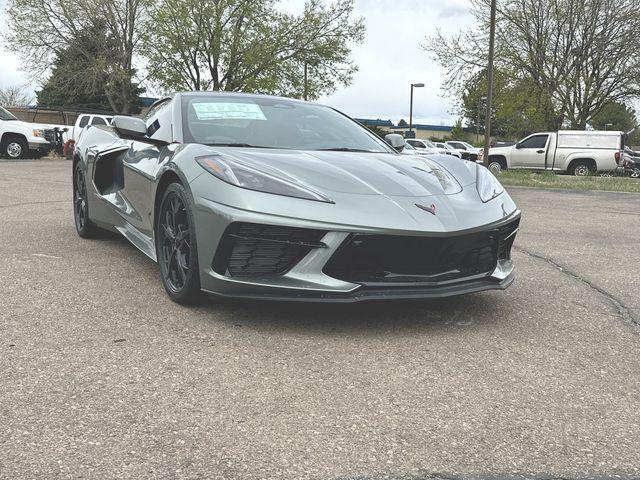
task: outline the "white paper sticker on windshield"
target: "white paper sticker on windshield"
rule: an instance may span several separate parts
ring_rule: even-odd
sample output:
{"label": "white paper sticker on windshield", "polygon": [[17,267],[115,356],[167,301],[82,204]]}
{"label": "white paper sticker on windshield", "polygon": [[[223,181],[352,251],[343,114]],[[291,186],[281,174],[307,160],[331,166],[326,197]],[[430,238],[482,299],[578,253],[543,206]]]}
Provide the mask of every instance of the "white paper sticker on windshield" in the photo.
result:
{"label": "white paper sticker on windshield", "polygon": [[252,103],[225,103],[221,102],[203,103],[198,102],[193,104],[195,112],[199,120],[227,119],[267,120],[259,105]]}

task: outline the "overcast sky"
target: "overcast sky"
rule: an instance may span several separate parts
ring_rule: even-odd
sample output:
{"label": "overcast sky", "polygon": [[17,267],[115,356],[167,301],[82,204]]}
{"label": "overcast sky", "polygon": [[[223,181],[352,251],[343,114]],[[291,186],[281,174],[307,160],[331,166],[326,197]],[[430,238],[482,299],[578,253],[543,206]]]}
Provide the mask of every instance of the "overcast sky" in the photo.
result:
{"label": "overcast sky", "polygon": [[[467,0],[356,0],[356,14],[365,17],[367,31],[364,43],[354,47],[352,55],[359,69],[350,87],[341,89],[320,101],[335,107],[354,117],[391,119],[396,122],[401,118],[409,119],[409,83],[424,82],[428,87],[414,90],[414,123],[451,124],[455,118],[451,113],[453,107],[450,100],[443,97],[440,87],[442,77],[445,73],[418,47],[425,36],[434,32],[437,25],[452,32],[472,26],[472,19],[468,13],[469,5]],[[18,59],[0,46],[0,86],[26,83]],[[283,0],[283,8],[298,11],[305,0]],[[7,1],[0,0],[0,10],[4,11]]]}

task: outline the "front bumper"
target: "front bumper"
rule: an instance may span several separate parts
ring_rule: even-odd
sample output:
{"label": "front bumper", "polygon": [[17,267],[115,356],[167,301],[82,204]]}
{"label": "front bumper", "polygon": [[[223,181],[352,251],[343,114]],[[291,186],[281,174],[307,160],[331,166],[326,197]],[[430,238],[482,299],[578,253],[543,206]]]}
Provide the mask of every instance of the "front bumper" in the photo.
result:
{"label": "front bumper", "polygon": [[[203,291],[217,296],[256,299],[319,302],[350,303],[369,300],[439,298],[490,290],[504,290],[514,281],[513,264],[510,257],[510,246],[517,231],[517,223],[520,217],[518,210],[496,222],[476,228],[472,232],[494,231],[508,225],[516,223],[509,246],[509,254],[498,259],[489,272],[453,278],[439,278],[435,281],[370,282],[336,278],[340,275],[327,275],[327,265],[355,233],[394,235],[388,231],[322,224],[314,221],[302,221],[298,219],[294,222],[218,205],[213,209],[211,204],[201,205],[196,211],[196,226],[204,231],[198,232],[198,248],[201,273],[201,286]],[[323,230],[327,233],[319,238],[324,248],[313,248],[295,260],[295,264],[278,275],[261,275],[257,270],[246,276],[236,276],[231,269],[220,268],[218,260],[220,250],[224,249],[224,232],[237,221],[265,225],[279,224],[288,227]],[[204,249],[201,238],[208,238],[215,247],[209,250]],[[448,234],[438,234],[439,238],[461,235],[461,231]],[[435,235],[428,232],[413,232],[417,237]]]}
{"label": "front bumper", "polygon": [[37,139],[28,142],[29,148],[32,151],[47,153],[55,148],[54,144],[44,139],[41,140]]}

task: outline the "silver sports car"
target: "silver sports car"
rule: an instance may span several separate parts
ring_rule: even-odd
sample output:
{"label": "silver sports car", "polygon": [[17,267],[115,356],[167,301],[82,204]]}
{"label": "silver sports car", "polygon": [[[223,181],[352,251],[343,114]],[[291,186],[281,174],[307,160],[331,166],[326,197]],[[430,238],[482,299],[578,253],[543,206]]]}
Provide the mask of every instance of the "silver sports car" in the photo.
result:
{"label": "silver sports car", "polygon": [[[374,299],[441,297],[493,289],[505,289],[513,280],[511,250],[521,213],[495,177],[482,166],[444,156],[404,156],[351,119],[330,107],[284,98],[233,93],[196,92],[179,93],[154,103],[144,119],[116,116],[111,126],[86,127],[76,146],[73,163],[73,188],[75,223],[80,237],[96,236],[105,230],[117,231],[159,265],[161,281],[172,300],[182,303],[194,302],[202,291],[224,296],[313,301],[346,302]],[[395,138],[393,147],[398,148],[403,140]]]}

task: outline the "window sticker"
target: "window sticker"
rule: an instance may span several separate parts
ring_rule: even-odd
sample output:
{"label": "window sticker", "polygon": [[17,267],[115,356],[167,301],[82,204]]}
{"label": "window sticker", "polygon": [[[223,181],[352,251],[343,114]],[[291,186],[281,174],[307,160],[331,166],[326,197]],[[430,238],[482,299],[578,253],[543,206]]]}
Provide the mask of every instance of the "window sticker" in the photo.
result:
{"label": "window sticker", "polygon": [[267,120],[259,105],[252,103],[225,103],[221,102],[203,103],[198,102],[193,104],[195,112],[199,120],[235,119],[262,120]]}

